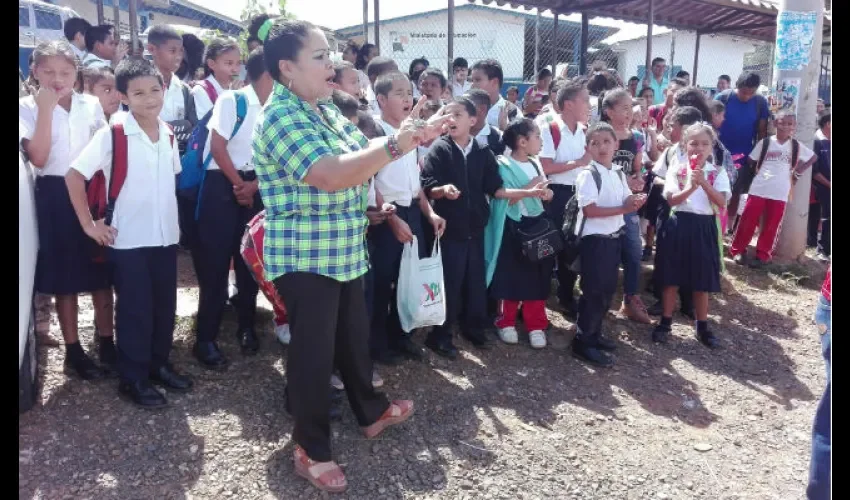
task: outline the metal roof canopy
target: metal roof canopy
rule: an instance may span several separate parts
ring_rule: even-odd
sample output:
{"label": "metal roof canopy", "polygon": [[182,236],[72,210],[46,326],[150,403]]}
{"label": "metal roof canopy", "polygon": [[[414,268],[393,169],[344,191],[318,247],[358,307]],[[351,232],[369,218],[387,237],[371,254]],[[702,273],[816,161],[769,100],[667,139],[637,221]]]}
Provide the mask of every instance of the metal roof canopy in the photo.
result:
{"label": "metal roof canopy", "polygon": [[[649,68],[652,55],[652,27],[656,25],[674,29],[695,31],[697,35],[692,78],[696,81],[698,66],[700,35],[732,33],[737,36],[772,42],[776,39],[776,25],[779,9],[777,0],[480,0],[485,4],[495,3],[499,6],[508,5],[513,8],[548,10],[556,15],[563,14],[581,13],[583,23],[587,22],[588,17],[604,17],[647,25],[647,44],[646,67]],[[831,16],[824,16],[824,32],[831,31]],[[586,52],[587,44],[582,43],[582,53]],[[586,69],[583,57],[580,72]],[[476,0],[467,0],[472,4]]]}
{"label": "metal roof canopy", "polygon": [[[772,42],[775,38],[778,3],[770,0],[568,0],[481,0],[485,4],[495,3],[500,6],[508,5],[515,8],[548,10],[558,14],[584,13],[592,17],[604,17],[644,24],[648,23],[651,3],[653,8],[653,20],[655,25],[676,29],[697,31],[700,35],[719,33],[733,33],[738,36]],[[467,0],[471,3],[476,0]]]}

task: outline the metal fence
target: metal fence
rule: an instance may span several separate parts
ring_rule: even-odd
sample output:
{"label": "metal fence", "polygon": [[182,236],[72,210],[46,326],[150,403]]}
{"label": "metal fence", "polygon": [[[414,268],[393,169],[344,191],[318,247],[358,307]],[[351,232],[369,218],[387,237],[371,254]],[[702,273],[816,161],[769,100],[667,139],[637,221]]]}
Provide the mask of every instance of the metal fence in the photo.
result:
{"label": "metal fence", "polygon": [[[535,10],[505,9],[466,3],[455,6],[453,28],[449,26],[448,9],[379,20],[379,45],[380,53],[395,60],[402,71],[407,72],[413,60],[422,57],[451,77],[451,58],[463,57],[472,65],[479,60],[492,57],[502,64],[505,80],[504,91],[510,86],[518,86],[521,93],[536,80],[536,76],[542,68],[548,68],[558,75],[577,76],[584,56],[587,71],[600,67],[616,70],[625,83],[633,75],[642,80],[645,74],[646,46],[645,26],[591,20],[586,30],[588,51],[581,53],[582,24],[575,16],[554,18],[550,13],[538,14]],[[724,74],[735,80],[742,71],[752,71],[761,75],[763,85],[771,86],[773,44],[739,38],[729,35],[702,35],[697,43],[696,32],[676,30],[653,35],[651,56],[665,58],[670,78],[682,69],[697,77],[692,81],[710,94],[715,90],[718,77]],[[214,36],[224,35],[245,40],[247,22],[231,19],[205,7],[205,0],[101,0],[103,5],[100,13],[104,22],[115,24],[116,9],[122,38],[133,38],[144,44],[146,30],[156,24],[170,24],[205,41]],[[348,39],[364,43],[362,24],[334,31],[326,30],[332,48],[340,51]],[[58,4],[72,7],[94,24],[98,22],[97,3],[78,0],[56,0]],[[830,71],[824,70],[821,80],[821,95],[829,95]],[[312,0],[331,11],[337,0]],[[368,42],[375,43],[375,25],[368,23]],[[131,6],[135,9],[136,23],[129,22]],[[453,51],[449,52],[449,36],[453,41]],[[824,68],[829,67],[829,56],[825,56]],[[128,31],[135,27],[135,37]],[[87,11],[79,5],[88,5]]]}

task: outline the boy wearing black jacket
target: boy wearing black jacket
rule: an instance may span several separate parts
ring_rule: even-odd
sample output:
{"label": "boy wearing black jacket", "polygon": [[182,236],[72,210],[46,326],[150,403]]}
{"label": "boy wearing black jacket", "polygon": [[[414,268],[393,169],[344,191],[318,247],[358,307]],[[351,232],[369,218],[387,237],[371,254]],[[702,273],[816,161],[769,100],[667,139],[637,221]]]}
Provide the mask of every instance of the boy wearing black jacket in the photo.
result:
{"label": "boy wearing black jacket", "polygon": [[477,120],[476,106],[468,98],[459,98],[446,106],[445,113],[455,118],[448,134],[435,140],[425,159],[421,177],[422,188],[429,198],[434,201],[434,210],[446,220],[446,228],[440,242],[446,292],[447,314],[445,323],[434,328],[428,335],[425,345],[439,355],[452,359],[457,357],[457,348],[452,344],[451,329],[454,322],[460,318],[462,335],[477,347],[484,348],[491,344],[484,331],[487,321],[487,301],[484,253],[484,230],[489,217],[489,204],[486,196],[496,197],[503,194],[502,183],[494,153],[488,148],[482,148],[470,133]]}
{"label": "boy wearing black jacket", "polygon": [[[506,148],[501,139],[501,132],[497,129],[487,124],[486,120],[478,120],[472,128],[470,133],[480,146],[485,147],[489,147],[495,156],[503,155]],[[477,116],[486,116],[491,104],[490,96],[484,91],[480,89],[472,89],[463,95],[475,105]]]}

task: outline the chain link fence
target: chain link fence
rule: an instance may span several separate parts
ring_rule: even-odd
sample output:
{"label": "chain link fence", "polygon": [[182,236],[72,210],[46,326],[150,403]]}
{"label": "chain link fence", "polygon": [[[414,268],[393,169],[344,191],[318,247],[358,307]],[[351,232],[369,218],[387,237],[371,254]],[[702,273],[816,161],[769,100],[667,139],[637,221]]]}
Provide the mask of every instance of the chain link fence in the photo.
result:
{"label": "chain link fence", "polygon": [[[380,53],[395,60],[402,71],[408,72],[413,61],[419,58],[426,58],[431,66],[442,70],[451,78],[451,58],[463,57],[472,65],[479,60],[490,58],[500,61],[504,74],[503,94],[511,86],[517,86],[521,97],[542,68],[549,68],[555,75],[578,76],[580,67],[582,28],[577,15],[555,19],[550,12],[539,14],[534,10],[497,8],[478,4],[463,3],[454,8],[453,51],[449,53],[449,12],[444,9],[381,20],[378,28]],[[666,59],[668,75],[671,79],[681,70],[689,72],[693,82],[711,95],[715,92],[719,75],[729,75],[734,82],[742,71],[751,71],[760,74],[764,86],[771,86],[773,43],[744,39],[730,34],[702,35],[699,42],[698,67],[694,68],[697,37],[695,32],[663,29],[652,38],[651,58],[660,57]],[[130,40],[129,3],[135,3],[139,41],[143,46],[148,28],[157,24],[171,24],[184,34],[195,36],[203,43],[216,36],[229,36],[240,40],[245,50],[247,22],[230,18],[211,10],[212,2],[200,0],[102,0],[104,22],[118,25],[123,39]],[[587,31],[586,72],[601,68],[613,70],[626,82],[632,76],[644,79],[646,56],[646,26],[591,18]],[[375,43],[375,26],[369,22],[368,39],[364,37],[362,24],[325,32],[333,51],[341,53],[347,41]],[[56,4],[70,8],[94,24],[98,22],[97,2],[89,0],[56,0]],[[202,46],[196,44],[187,48],[187,60],[202,61]],[[821,84],[821,94],[829,94],[829,71],[824,69]],[[313,0],[329,10],[334,8],[337,0]],[[119,22],[115,23],[115,5],[118,1]],[[831,68],[828,54],[824,60],[824,68]]]}

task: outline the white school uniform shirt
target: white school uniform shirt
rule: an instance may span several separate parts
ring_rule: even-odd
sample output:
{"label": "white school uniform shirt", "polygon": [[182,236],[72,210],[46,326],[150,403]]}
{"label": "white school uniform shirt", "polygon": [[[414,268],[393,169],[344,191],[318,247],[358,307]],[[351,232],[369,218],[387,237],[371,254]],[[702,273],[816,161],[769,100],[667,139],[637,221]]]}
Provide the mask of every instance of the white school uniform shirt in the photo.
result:
{"label": "white school uniform shirt", "polygon": [[486,118],[487,124],[497,129],[499,128],[499,116],[506,105],[507,101],[500,95],[498,100],[489,110]]}
{"label": "white school uniform shirt", "polygon": [[[38,175],[64,176],[67,172],[72,161],[78,156],[97,130],[105,126],[107,122],[97,97],[85,94],[74,93],[71,98],[72,102],[70,111],[66,111],[62,106],[56,105],[53,110],[52,117],[51,143],[50,152],[43,168],[35,169]],[[33,96],[27,96],[19,99],[19,128],[23,133],[23,138],[31,140],[35,132],[38,109]]]}
{"label": "white school uniform shirt", "polygon": [[[213,109],[213,103],[210,99],[205,88],[199,84],[197,84],[191,89],[191,94],[194,99],[196,114],[199,120],[205,116],[209,111]],[[217,97],[221,97],[225,90],[214,77],[213,74],[204,79],[210,82],[215,90]]]}
{"label": "white school uniform shirt", "polygon": [[370,84],[370,86],[366,90],[366,99],[371,108],[373,116],[380,117],[381,111],[376,95]]}
{"label": "white school uniform shirt", "polygon": [[492,130],[496,130],[501,137],[501,131],[494,127],[493,128],[488,124],[486,122],[484,126],[474,138],[478,142],[481,147],[489,147],[488,138]]}
{"label": "white school uniform shirt", "polygon": [[[548,120],[544,117],[538,119],[537,123],[541,133],[542,147],[539,157],[551,159],[556,163],[563,163],[580,159],[584,156],[586,149],[586,137],[584,125],[578,123],[574,134],[560,116],[555,116],[554,121],[560,130],[561,136],[557,151],[554,145],[554,141]],[[578,177],[580,168],[569,171],[550,175],[549,179],[555,184],[574,186]]]}
{"label": "white school uniform shirt", "polygon": [[[245,118],[235,136],[231,137],[237,118],[235,93],[231,91],[226,92],[218,98],[214,106],[212,115],[207,125],[209,131],[215,131],[227,141],[227,150],[234,167],[239,171],[254,171],[252,159],[253,154],[252,145],[252,135],[255,123],[264,103],[261,103],[253,87],[249,85],[238,91],[245,95],[247,103],[247,110]],[[208,166],[209,170],[220,170],[213,156]],[[207,139],[204,152],[211,152],[210,145],[213,134],[209,133]]]}
{"label": "white school uniform shirt", "polygon": [[[666,178],[669,166],[667,162],[668,153],[666,149],[656,162],[652,170],[655,175],[657,176]],[[673,154],[671,158],[671,165],[677,162],[682,163],[687,162],[687,158],[685,153],[677,144],[673,146],[675,152]]]}
{"label": "white school uniform shirt", "polygon": [[85,59],[88,53],[85,49],[80,49],[73,44],[70,44],[73,51],[75,55],[78,59],[81,64]]}
{"label": "white school uniform shirt", "polygon": [[[683,165],[685,173],[684,186],[686,187],[690,185],[691,170],[686,157],[683,162],[677,159],[671,163],[666,173],[663,195],[665,199],[670,195],[680,192],[679,175]],[[702,215],[714,215],[714,210],[708,197],[703,188],[699,187],[682,203],[673,208],[678,212],[687,212]],[[712,163],[706,163],[703,167],[704,174],[707,180],[711,172],[717,172],[713,185],[714,189],[724,194],[727,203],[731,195],[731,186],[727,173],[724,168],[717,169]]]}
{"label": "white school uniform shirt", "polygon": [[[177,143],[171,144],[172,131],[162,120],[159,124],[159,137],[156,143],[151,142],[150,138],[139,126],[132,113],[128,113],[123,120],[124,132],[127,136],[128,152],[127,177],[115,204],[112,225],[118,232],[112,248],[124,250],[137,248],[170,246],[178,244],[179,238],[175,177],[181,170]],[[108,182],[112,168],[111,160],[113,146],[110,127],[99,130],[71,166],[89,180],[98,170],[103,170]]]}
{"label": "white school uniform shirt", "polygon": [[365,92],[371,87],[371,84],[367,74],[362,70],[356,70],[358,77],[358,82],[361,89]]}
{"label": "white school uniform shirt", "polygon": [[186,84],[181,81],[177,76],[172,74],[169,84],[165,89],[163,107],[159,116],[163,121],[168,122],[179,120],[187,119],[186,114],[186,104],[183,92],[183,88]]}
{"label": "white school uniform shirt", "polygon": [[459,97],[465,94],[469,90],[471,89],[471,82],[465,81],[461,84],[456,82],[456,80],[452,79],[451,88],[453,97]]}
{"label": "white school uniform shirt", "polygon": [[94,68],[111,67],[112,62],[108,60],[100,58],[93,53],[89,51],[85,56],[82,61],[82,66],[85,68]]}
{"label": "white school uniform shirt", "polygon": [[[390,163],[379,171],[375,176],[375,190],[381,193],[385,203],[395,203],[401,206],[409,207],[413,199],[418,196],[421,189],[420,172],[418,164],[416,151],[410,151],[401,158]],[[397,129],[377,117],[377,122],[383,129],[387,136],[397,134]]]}
{"label": "white school uniform shirt", "polygon": [[[784,144],[779,144],[775,137],[769,137],[769,147],[763,163],[758,173],[753,180],[748,194],[767,199],[787,202],[791,186],[792,139],[788,139]],[[798,161],[804,163],[808,161],[814,156],[814,152],[802,143],[799,143]],[[755,146],[749,156],[753,161],[758,161],[763,146],[762,139]]]}
{"label": "white school uniform shirt", "polygon": [[[607,168],[594,161],[588,167],[581,170],[576,181],[576,189],[579,207],[583,208],[594,203],[600,207],[621,207],[628,197],[632,194],[623,174],[617,172],[617,167]],[[623,215],[588,218],[583,230],[582,236],[595,235],[609,235],[617,231],[625,225]],[[587,168],[595,168],[601,175],[601,188],[597,189],[592,173]],[[580,209],[575,230],[578,236],[584,214]]]}

